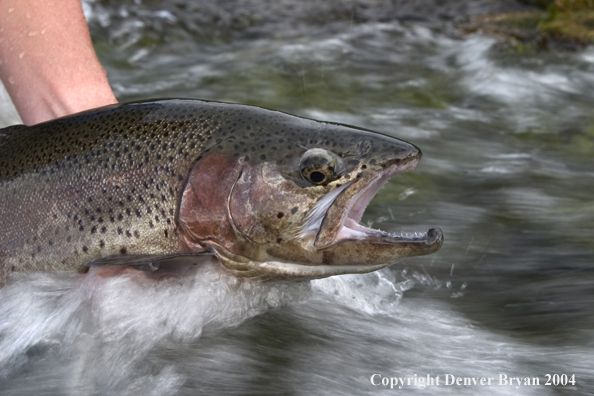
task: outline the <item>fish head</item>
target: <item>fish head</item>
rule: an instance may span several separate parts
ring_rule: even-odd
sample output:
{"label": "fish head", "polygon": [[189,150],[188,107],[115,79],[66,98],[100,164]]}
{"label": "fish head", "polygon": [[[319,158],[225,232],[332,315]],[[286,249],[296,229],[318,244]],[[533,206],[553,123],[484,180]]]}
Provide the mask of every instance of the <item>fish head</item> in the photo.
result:
{"label": "fish head", "polygon": [[275,112],[274,122],[262,122],[256,133],[244,135],[241,141],[236,135],[205,152],[196,162],[191,172],[179,206],[178,221],[185,246],[190,250],[195,246],[212,250],[226,267],[237,276],[265,279],[312,279],[341,274],[370,272],[387,266],[407,257],[430,254],[438,250],[443,242],[442,231],[437,228],[413,235],[394,234],[365,227],[359,223],[367,205],[391,176],[414,169],[422,155],[420,149],[409,143],[377,133],[344,125],[325,123],[290,116]]}

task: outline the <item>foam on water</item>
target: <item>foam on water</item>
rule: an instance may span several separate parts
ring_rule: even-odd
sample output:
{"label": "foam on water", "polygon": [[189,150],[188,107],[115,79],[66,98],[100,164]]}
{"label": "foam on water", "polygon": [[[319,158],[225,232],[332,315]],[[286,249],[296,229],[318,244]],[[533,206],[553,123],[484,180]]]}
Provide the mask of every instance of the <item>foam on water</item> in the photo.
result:
{"label": "foam on water", "polygon": [[[61,394],[184,395],[199,389],[214,394],[230,395],[240,393],[270,394],[288,392],[295,394],[352,394],[360,392],[390,392],[389,388],[370,385],[370,375],[410,377],[451,374],[457,377],[544,376],[550,356],[557,356],[579,373],[586,375],[589,366],[576,367],[574,361],[590,361],[588,349],[540,347],[480,328],[453,310],[446,302],[423,298],[402,299],[403,293],[415,285],[435,289],[444,284],[428,274],[387,269],[370,274],[338,276],[310,282],[265,284],[239,281],[223,273],[215,262],[202,267],[190,277],[149,280],[135,272],[107,278],[94,271],[84,276],[72,274],[34,274],[25,276],[0,291],[0,385],[16,396],[38,393]],[[548,388],[498,386],[482,387],[440,386],[439,394],[524,395],[548,394]],[[263,369],[268,379],[272,368],[284,373],[282,382],[257,381]],[[405,391],[432,395],[436,388],[407,385]],[[289,365],[270,365],[280,351],[284,361],[290,355]],[[266,336],[269,326],[274,326],[273,337]],[[560,367],[552,364],[548,369],[559,372]]]}
{"label": "foam on water", "polygon": [[[130,387],[136,387],[134,378],[143,371],[137,367],[148,352],[164,341],[190,342],[202,334],[236,326],[251,317],[294,300],[303,298],[308,289],[306,284],[283,283],[277,284],[255,284],[248,281],[241,282],[221,271],[216,262],[201,267],[195,274],[187,277],[152,280],[133,272],[117,276],[106,277],[93,270],[86,275],[60,274],[34,274],[27,276],[0,290],[0,377],[8,377],[28,365],[44,365],[44,355],[49,354],[62,363],[51,370],[61,378],[68,389],[77,390],[109,389],[122,391]],[[142,379],[159,383],[159,374]]]}

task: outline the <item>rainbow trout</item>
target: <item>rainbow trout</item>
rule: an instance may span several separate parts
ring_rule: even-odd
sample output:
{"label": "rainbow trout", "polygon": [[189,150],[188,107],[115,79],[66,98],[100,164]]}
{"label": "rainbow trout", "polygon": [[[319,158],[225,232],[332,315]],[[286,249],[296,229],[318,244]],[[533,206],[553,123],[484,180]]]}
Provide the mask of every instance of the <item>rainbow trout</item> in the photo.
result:
{"label": "rainbow trout", "polygon": [[165,265],[196,265],[205,255],[218,258],[226,270],[239,277],[266,279],[320,278],[339,274],[371,272],[408,257],[433,253],[441,247],[444,238],[439,228],[411,235],[387,233],[358,224],[367,205],[390,176],[413,169],[421,157],[421,151],[414,145],[374,132],[343,125],[315,121],[257,107],[192,100],[167,100],[110,106],[28,127],[21,125],[0,129],[0,286],[14,271],[83,271],[85,266],[122,265],[153,271]]}

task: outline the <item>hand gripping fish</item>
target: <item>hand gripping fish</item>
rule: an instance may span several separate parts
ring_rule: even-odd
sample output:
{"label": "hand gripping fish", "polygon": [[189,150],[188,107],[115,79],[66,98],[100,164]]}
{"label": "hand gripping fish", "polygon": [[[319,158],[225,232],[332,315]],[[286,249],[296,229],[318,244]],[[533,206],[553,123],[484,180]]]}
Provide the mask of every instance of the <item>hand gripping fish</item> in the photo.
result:
{"label": "hand gripping fish", "polygon": [[368,203],[392,175],[413,169],[421,157],[421,151],[413,145],[385,135],[353,127],[311,120],[256,107],[194,100],[167,100],[110,106],[28,127],[21,125],[0,129],[0,286],[14,271],[83,271],[85,266],[122,265],[153,271],[163,266],[196,265],[206,256],[218,258],[227,271],[237,276],[267,280],[324,278],[333,275],[376,271],[407,257],[434,253],[444,242],[439,227],[411,235],[393,234],[365,227],[358,224]]}

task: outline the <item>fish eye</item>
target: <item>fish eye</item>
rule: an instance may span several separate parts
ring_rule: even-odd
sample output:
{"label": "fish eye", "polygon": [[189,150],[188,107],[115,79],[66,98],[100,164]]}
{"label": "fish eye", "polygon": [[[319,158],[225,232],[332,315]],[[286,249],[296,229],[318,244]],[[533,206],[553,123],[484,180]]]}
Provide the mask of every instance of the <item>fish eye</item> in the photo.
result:
{"label": "fish eye", "polygon": [[300,161],[300,171],[303,178],[314,185],[325,185],[336,179],[342,172],[343,165],[342,160],[335,154],[326,150],[318,148],[314,148],[306,151],[303,155]]}
{"label": "fish eye", "polygon": [[318,171],[314,171],[309,174],[309,179],[314,183],[318,184],[319,183],[323,183],[325,179],[326,181],[326,175],[322,172]]}

